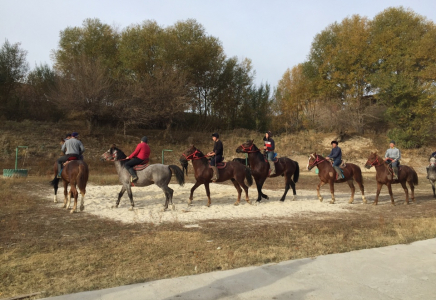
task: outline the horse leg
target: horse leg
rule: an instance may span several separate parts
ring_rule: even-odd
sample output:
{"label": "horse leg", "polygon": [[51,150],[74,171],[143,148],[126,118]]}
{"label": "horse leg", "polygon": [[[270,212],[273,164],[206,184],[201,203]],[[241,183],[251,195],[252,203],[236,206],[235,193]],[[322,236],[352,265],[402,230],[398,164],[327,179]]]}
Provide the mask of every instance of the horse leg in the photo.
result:
{"label": "horse leg", "polygon": [[207,206],[210,207],[211,203],[210,192],[209,186],[209,182],[205,182],[204,184],[206,192],[207,198],[208,198],[208,202]]}
{"label": "horse leg", "polygon": [[[58,180],[57,183],[54,184],[54,203],[58,203],[57,197],[58,185]],[[54,181],[57,180],[56,175]]]}
{"label": "horse leg", "polygon": [[127,190],[125,186],[123,185],[121,190],[120,191],[118,195],[118,198],[116,202],[115,208],[118,208],[120,201],[126,190]]}
{"label": "horse leg", "polygon": [[394,198],[393,195],[391,183],[389,183],[391,182],[387,183],[387,185],[390,197],[391,197],[391,204],[395,206]]}
{"label": "horse leg", "polygon": [[256,185],[258,193],[258,200],[257,198],[256,202],[261,202],[261,198],[263,198],[267,200],[269,200],[269,197],[265,194],[263,194],[262,189],[263,185],[265,181],[265,179],[261,179],[258,181],[259,180],[254,180],[256,181]]}
{"label": "horse leg", "polygon": [[231,180],[237,190],[238,194],[238,196],[237,201],[233,204],[236,206],[237,206],[241,203],[240,202],[242,191],[241,187],[240,187],[238,182],[233,178]]}
{"label": "horse leg", "polygon": [[297,196],[296,195],[296,187],[295,182],[291,179],[289,183],[293,191],[293,197],[292,201],[296,200]]}
{"label": "horse leg", "polygon": [[74,199],[74,204],[72,210],[69,212],[72,213],[76,212],[78,199],[78,193],[75,183],[72,183],[71,185],[71,189],[70,193],[71,193]]}
{"label": "horse leg", "polygon": [[191,189],[190,196],[188,201],[188,205],[191,205],[192,203],[193,198],[193,194],[195,190],[196,189],[198,189],[196,188],[202,184],[197,181]]}
{"label": "horse leg", "polygon": [[362,181],[358,181],[358,180],[356,181],[359,186],[360,190],[362,194],[362,199],[363,203],[361,204],[367,203],[367,201],[364,194],[364,187]]}
{"label": "horse leg", "polygon": [[383,185],[382,183],[378,182],[377,183],[377,190],[375,200],[374,199],[373,205],[377,205],[378,204],[378,200],[381,189]]}
{"label": "horse leg", "polygon": [[285,189],[284,193],[280,199],[281,202],[284,202],[285,199],[288,191],[290,187],[290,185],[287,181],[285,184]]}
{"label": "horse leg", "polygon": [[348,203],[351,204],[353,203],[354,199],[355,191],[355,187],[352,179],[350,180],[347,181],[347,182],[351,190],[351,198],[350,198]]}
{"label": "horse leg", "polygon": [[83,211],[85,207],[84,208],[84,204],[85,192],[81,190],[80,192],[81,196],[80,211]]}
{"label": "horse leg", "polygon": [[330,179],[329,181],[331,196],[332,194],[332,200],[331,198],[330,204],[334,204],[335,203],[334,188],[334,183],[333,179]]}
{"label": "horse leg", "polygon": [[320,193],[320,188],[326,183],[322,181],[321,180],[317,187],[317,195],[320,202],[324,201],[323,200],[323,198]]}
{"label": "horse leg", "polygon": [[[436,198],[436,193],[435,182],[433,181],[431,181],[432,187],[434,198]],[[410,183],[409,184],[410,186]]]}
{"label": "horse leg", "polygon": [[129,209],[129,210],[133,210],[134,206],[133,196],[132,192],[131,187],[129,184],[126,188],[128,195],[130,200],[131,206]]}
{"label": "horse leg", "polygon": [[162,186],[161,188],[165,194],[166,200],[164,207],[164,211],[168,209],[168,206],[171,199],[172,208],[174,211],[174,205],[172,204],[172,200],[173,190],[167,186]]}
{"label": "horse leg", "polygon": [[402,186],[406,196],[406,201],[405,201],[408,206],[409,203],[409,196],[408,189],[406,183],[407,182],[401,182],[401,186]]}

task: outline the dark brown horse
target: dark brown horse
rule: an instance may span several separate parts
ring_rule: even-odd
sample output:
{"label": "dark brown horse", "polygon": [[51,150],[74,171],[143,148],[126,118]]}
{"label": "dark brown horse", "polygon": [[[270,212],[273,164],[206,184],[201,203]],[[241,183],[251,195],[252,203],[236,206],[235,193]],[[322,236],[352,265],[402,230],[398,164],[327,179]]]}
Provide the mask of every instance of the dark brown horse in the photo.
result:
{"label": "dark brown horse", "polygon": [[[64,189],[64,204],[63,208],[69,209],[72,196],[74,199],[74,204],[73,208],[70,213],[76,212],[77,207],[78,195],[77,186],[80,190],[81,198],[80,211],[84,211],[84,199],[86,191],[86,185],[88,180],[89,172],[87,164],[82,160],[73,160],[68,162],[63,168],[61,173]],[[57,203],[57,193],[59,181],[60,180],[57,176],[58,172],[58,166],[56,161],[54,167],[54,178],[51,182],[54,188],[54,202]],[[70,183],[70,190],[68,193],[68,186]]]}
{"label": "dark brown horse", "polygon": [[313,153],[309,155],[308,170],[310,170],[316,166],[319,170],[319,174],[320,182],[317,187],[317,192],[318,198],[322,203],[323,199],[320,193],[320,189],[324,184],[329,183],[332,198],[330,203],[334,204],[335,200],[334,191],[334,183],[340,183],[347,182],[351,190],[351,196],[348,203],[353,203],[354,199],[355,189],[353,179],[357,182],[361,191],[362,195],[362,199],[363,203],[368,203],[364,195],[364,189],[362,173],[360,167],[356,165],[351,163],[347,163],[346,167],[342,168],[343,172],[344,178],[340,179],[337,179],[337,174],[330,161],[329,161],[320,155]]}
{"label": "dark brown horse", "polygon": [[[237,153],[248,153],[248,161],[251,171],[256,183],[258,194],[257,202],[261,202],[261,198],[269,199],[267,195],[263,194],[262,188],[265,181],[269,176],[269,172],[270,166],[252,140],[248,140],[236,149]],[[297,162],[285,157],[281,157],[275,164],[276,170],[276,174],[270,177],[285,176],[285,190],[283,195],[279,201],[284,201],[290,187],[292,187],[293,193],[293,201],[296,197],[295,183],[297,183],[299,176],[299,166]]]}
{"label": "dark brown horse", "polygon": [[418,184],[418,178],[417,174],[413,168],[405,165],[400,165],[398,173],[398,179],[394,179],[391,171],[388,166],[388,164],[384,162],[383,158],[381,157],[375,152],[370,155],[365,165],[365,167],[369,169],[373,166],[375,167],[376,171],[377,191],[375,200],[373,204],[377,205],[379,196],[381,189],[384,184],[388,187],[389,194],[391,198],[391,204],[395,205],[391,184],[395,184],[400,183],[404,190],[406,197],[406,204],[409,204],[409,195],[407,186],[406,185],[406,181],[409,185],[411,190],[411,197],[414,203],[415,202],[414,191],[414,186]]}
{"label": "dark brown horse", "polygon": [[[183,168],[187,168],[189,159],[191,160],[193,165],[196,182],[191,189],[190,197],[188,203],[190,205],[193,199],[193,194],[196,188],[202,184],[204,184],[208,200],[208,206],[212,205],[211,204],[209,185],[212,181],[213,172],[209,165],[208,158],[199,150],[193,145],[184,151],[180,159]],[[250,187],[252,184],[252,178],[250,169],[238,162],[232,162],[227,162],[225,168],[221,169],[218,169],[219,173],[219,179],[215,182],[223,182],[229,180],[231,180],[235,187],[238,193],[238,197],[234,205],[239,205],[241,198],[242,189],[244,189],[247,203],[251,204],[248,194],[248,188],[244,181],[245,178]]]}

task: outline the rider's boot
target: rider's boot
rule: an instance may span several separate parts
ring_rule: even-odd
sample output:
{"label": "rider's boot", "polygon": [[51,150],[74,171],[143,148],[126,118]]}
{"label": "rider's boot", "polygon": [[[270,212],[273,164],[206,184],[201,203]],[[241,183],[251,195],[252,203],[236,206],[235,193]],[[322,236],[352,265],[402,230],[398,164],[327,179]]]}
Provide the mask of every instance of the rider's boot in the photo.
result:
{"label": "rider's boot", "polygon": [[218,170],[216,166],[211,166],[212,170],[213,170],[213,174],[212,181],[215,182],[219,179],[219,175]]}
{"label": "rider's boot", "polygon": [[128,171],[131,175],[131,182],[134,182],[138,180],[138,178],[136,172],[133,168],[129,168],[131,169],[128,169]]}
{"label": "rider's boot", "polygon": [[338,175],[338,179],[343,179],[344,177],[343,173],[342,172],[342,171],[339,166],[334,166],[334,168]]}
{"label": "rider's boot", "polygon": [[58,171],[57,178],[62,178],[61,174],[62,172],[62,164],[60,163],[58,163]]}
{"label": "rider's boot", "polygon": [[269,176],[275,175],[276,173],[275,167],[275,163],[272,161],[268,161],[269,163],[271,172],[270,172]]}
{"label": "rider's boot", "polygon": [[396,179],[398,179],[398,167],[393,167],[394,174],[393,178]]}

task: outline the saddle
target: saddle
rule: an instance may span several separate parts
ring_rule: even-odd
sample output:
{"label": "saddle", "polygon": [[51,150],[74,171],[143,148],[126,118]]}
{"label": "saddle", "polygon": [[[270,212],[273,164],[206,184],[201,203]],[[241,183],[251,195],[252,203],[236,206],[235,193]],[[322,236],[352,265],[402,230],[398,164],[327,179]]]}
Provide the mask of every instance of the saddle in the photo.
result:
{"label": "saddle", "polygon": [[[341,169],[347,168],[345,167],[347,166],[344,160],[341,160],[341,162],[339,166]],[[330,160],[330,162],[333,166],[333,160]]]}
{"label": "saddle", "polygon": [[76,160],[80,160],[76,157],[72,156],[73,157],[69,157],[65,163],[64,162],[62,166],[64,167],[65,166],[70,162]]}
{"label": "saddle", "polygon": [[148,161],[144,161],[140,164],[134,166],[133,168],[135,171],[139,171],[143,170],[149,166],[149,161],[147,160]]}
{"label": "saddle", "polygon": [[[219,169],[224,169],[226,167],[227,163],[225,162],[218,162],[220,163],[216,163],[216,167]],[[209,167],[211,167],[210,162],[209,163]]]}
{"label": "saddle", "polygon": [[[272,161],[275,163],[279,162],[278,161],[278,155],[275,151],[274,153],[274,157]],[[268,160],[265,152],[264,156],[265,162],[268,162]]]}

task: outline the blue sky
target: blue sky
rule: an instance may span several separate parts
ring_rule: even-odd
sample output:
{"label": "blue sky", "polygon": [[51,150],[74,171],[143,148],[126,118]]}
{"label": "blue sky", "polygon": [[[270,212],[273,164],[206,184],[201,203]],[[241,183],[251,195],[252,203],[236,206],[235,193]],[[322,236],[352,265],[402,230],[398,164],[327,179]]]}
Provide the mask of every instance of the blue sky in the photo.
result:
{"label": "blue sky", "polygon": [[72,1],[60,0],[0,0],[0,42],[2,46],[6,38],[11,43],[20,42],[22,48],[28,52],[27,58],[31,68],[40,63],[52,64],[50,57],[51,51],[57,48],[60,32],[69,26],[81,26],[85,18],[98,18],[103,22],[121,29],[133,24],[138,24],[146,20],[154,20],[161,26],[169,26],[180,20],[195,19],[204,26],[207,33],[220,39],[227,57],[250,58],[256,73],[255,84],[266,83],[276,86],[286,70],[306,60],[314,36],[335,21],[339,22],[346,17],[357,14],[371,19],[386,8],[402,6],[408,8],[436,22],[436,0],[394,1],[386,0],[349,1],[335,0],[323,1],[319,0],[296,1],[272,0],[268,1],[248,0],[231,1],[227,0],[141,0],[107,1],[77,0]]}

